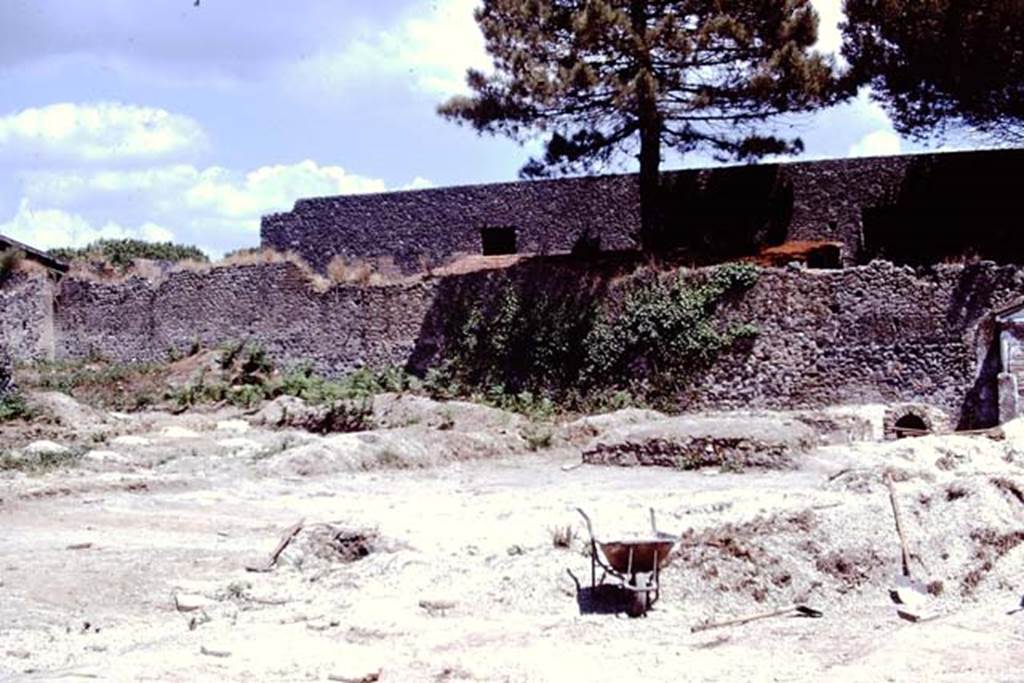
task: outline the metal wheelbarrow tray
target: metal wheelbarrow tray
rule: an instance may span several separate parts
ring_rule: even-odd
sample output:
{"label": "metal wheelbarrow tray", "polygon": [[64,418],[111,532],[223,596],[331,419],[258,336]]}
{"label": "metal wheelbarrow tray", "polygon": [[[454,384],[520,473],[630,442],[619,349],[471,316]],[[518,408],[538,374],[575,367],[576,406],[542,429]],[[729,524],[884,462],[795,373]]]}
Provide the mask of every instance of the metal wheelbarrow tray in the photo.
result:
{"label": "metal wheelbarrow tray", "polygon": [[[633,597],[628,611],[631,616],[643,616],[660,597],[660,570],[668,562],[671,552],[679,541],[679,536],[657,532],[653,508],[651,514],[652,537],[600,542],[594,535],[590,518],[582,509],[576,508],[585,521],[590,537],[592,590],[603,584],[609,575],[616,579],[621,588],[632,593]],[[601,579],[597,578],[597,567],[602,569]]]}

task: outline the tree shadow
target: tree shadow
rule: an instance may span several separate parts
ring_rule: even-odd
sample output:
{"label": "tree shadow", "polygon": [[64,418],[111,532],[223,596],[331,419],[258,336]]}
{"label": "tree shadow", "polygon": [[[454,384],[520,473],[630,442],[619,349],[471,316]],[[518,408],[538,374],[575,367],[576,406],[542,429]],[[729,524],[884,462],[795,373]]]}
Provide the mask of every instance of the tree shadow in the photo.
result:
{"label": "tree shadow", "polygon": [[1002,365],[998,333],[994,320],[990,317],[979,323],[976,333],[976,347],[985,349],[983,358],[973,384],[966,394],[960,408],[957,430],[988,428],[999,424],[998,376]]}
{"label": "tree shadow", "polygon": [[[436,283],[431,305],[424,319],[406,367],[408,371],[421,376],[456,356],[470,372],[470,379],[477,384],[500,378],[506,390],[514,392],[559,387],[577,375],[585,355],[579,347],[592,325],[599,305],[606,300],[613,279],[636,268],[640,257],[632,252],[585,257],[569,255],[529,257],[509,267],[444,277]],[[476,345],[467,349],[467,340]],[[538,380],[549,386],[536,386]]]}
{"label": "tree shadow", "polygon": [[998,326],[991,312],[994,305],[993,292],[1013,287],[1012,282],[1000,281],[1007,273],[976,265],[964,268],[958,276],[945,317],[946,328],[952,338],[966,344],[971,355],[980,359],[972,383],[959,407],[957,429],[973,429],[994,427],[999,423],[998,376],[1002,368]]}
{"label": "tree shadow", "polygon": [[1004,263],[1024,261],[1024,231],[1019,229],[1019,217],[1024,210],[1024,196],[1019,189],[1023,158],[1019,151],[1006,150],[972,154],[924,156],[912,159],[900,185],[883,204],[863,210],[864,244],[862,256],[865,262],[879,257],[901,264],[922,265],[975,257]]}
{"label": "tree shadow", "polygon": [[783,180],[780,165],[761,165],[717,169],[713,171],[669,173],[663,177],[663,208],[666,225],[665,248],[686,250],[698,255],[708,263],[754,254],[762,247],[781,244],[786,240],[794,211],[794,193],[792,185]]}

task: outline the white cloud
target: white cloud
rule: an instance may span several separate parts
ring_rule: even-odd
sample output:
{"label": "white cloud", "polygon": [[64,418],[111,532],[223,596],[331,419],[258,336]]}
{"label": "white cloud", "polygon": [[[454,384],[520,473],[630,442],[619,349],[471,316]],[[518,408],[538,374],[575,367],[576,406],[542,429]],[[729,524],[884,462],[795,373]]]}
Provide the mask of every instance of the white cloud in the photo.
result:
{"label": "white cloud", "polygon": [[213,167],[198,174],[193,185],[185,193],[186,204],[192,208],[207,209],[219,215],[237,218],[258,218],[262,213],[285,210],[298,198],[312,196],[382,192],[386,187],[384,181],[351,174],[339,166],[319,166],[311,159],[296,164],[265,166],[250,172],[241,178],[223,168]]}
{"label": "white cloud", "polygon": [[42,249],[58,247],[81,247],[99,239],[112,239],[135,238],[155,242],[171,241],[175,235],[170,230],[149,221],[135,228],[126,228],[114,222],[107,222],[97,227],[80,215],[57,209],[34,209],[26,198],[20,202],[18,211],[12,219],[0,225],[0,233]]}
{"label": "white cloud", "polygon": [[427,189],[435,187],[434,183],[428,179],[418,176],[400,189],[405,190],[414,190]]}
{"label": "white cloud", "polygon": [[899,155],[903,146],[900,138],[894,131],[882,129],[871,132],[863,137],[849,148],[848,156],[856,157]]}
{"label": "white cloud", "polygon": [[811,0],[819,15],[818,49],[824,52],[838,52],[842,42],[842,36],[838,25],[844,18],[842,0]]}
{"label": "white cloud", "polygon": [[46,160],[72,161],[84,163],[158,159],[193,154],[206,147],[206,136],[200,125],[189,117],[159,109],[111,102],[88,104],[60,103],[38,108],[29,108],[0,118],[0,158],[17,159],[30,158],[35,162]]}
{"label": "white cloud", "polygon": [[[20,174],[23,202],[16,217],[0,227],[0,233],[19,234],[29,243],[46,247],[78,243],[102,237],[138,237],[154,241],[173,240],[196,244],[213,255],[242,246],[253,246],[257,241],[261,216],[290,209],[298,198],[379,192],[389,189],[383,180],[351,173],[340,166],[321,166],[311,159],[292,164],[267,165],[243,174],[217,165],[202,169],[183,164],[128,170],[33,171]],[[418,189],[434,185],[428,180],[419,176],[399,189]],[[128,230],[121,225],[140,225]],[[116,217],[115,222],[106,222],[111,215]],[[172,231],[159,226],[174,226]]]}
{"label": "white cloud", "polygon": [[340,51],[322,51],[309,59],[289,65],[285,77],[287,82],[295,81],[321,91],[325,88],[335,88],[354,83],[372,83],[384,77],[390,80],[403,79],[413,88],[432,95],[454,94],[465,90],[465,73],[468,68],[488,69],[492,63],[485,50],[483,37],[473,17],[473,11],[479,4],[478,0],[438,0],[425,13],[407,14],[394,28],[352,40]]}

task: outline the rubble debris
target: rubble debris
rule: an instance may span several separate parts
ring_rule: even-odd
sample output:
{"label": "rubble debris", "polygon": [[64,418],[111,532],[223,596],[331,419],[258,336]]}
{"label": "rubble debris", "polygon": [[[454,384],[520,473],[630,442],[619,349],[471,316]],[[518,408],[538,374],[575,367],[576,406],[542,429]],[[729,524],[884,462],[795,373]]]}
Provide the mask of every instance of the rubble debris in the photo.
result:
{"label": "rubble debris", "polygon": [[418,605],[432,616],[438,616],[436,615],[446,616],[448,610],[454,609],[457,605],[453,600],[437,600],[425,599],[419,601]]}
{"label": "rubble debris", "polygon": [[301,533],[297,532],[295,538],[281,554],[281,563],[296,568],[305,570],[315,567],[324,570],[330,570],[334,565],[352,563],[364,559],[383,547],[379,533],[373,529],[358,529],[346,528],[333,523],[318,523],[303,527]]}

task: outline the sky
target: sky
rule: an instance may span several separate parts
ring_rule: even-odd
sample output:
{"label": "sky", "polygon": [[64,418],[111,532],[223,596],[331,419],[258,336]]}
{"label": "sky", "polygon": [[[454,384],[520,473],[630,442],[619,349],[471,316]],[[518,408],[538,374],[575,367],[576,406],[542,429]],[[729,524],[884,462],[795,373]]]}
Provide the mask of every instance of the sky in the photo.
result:
{"label": "sky", "polygon": [[[0,232],[40,248],[82,246],[98,238],[134,238],[195,244],[215,258],[232,249],[258,246],[260,216],[290,209],[297,198],[513,180],[537,144],[522,146],[503,138],[484,137],[438,117],[437,104],[464,91],[465,69],[490,64],[471,14],[478,0],[201,0],[197,7],[192,0],[4,0],[0,5]],[[855,101],[791,123],[805,143],[804,159],[889,154],[922,149],[898,137],[885,113],[864,94]],[[821,17],[819,50],[833,53],[840,45],[841,0],[814,0]],[[709,157],[667,158],[666,168],[709,165]]]}

